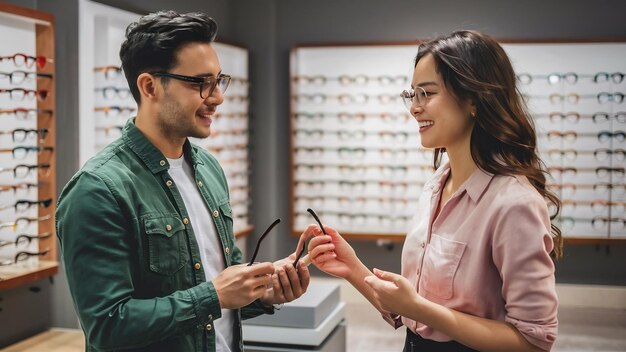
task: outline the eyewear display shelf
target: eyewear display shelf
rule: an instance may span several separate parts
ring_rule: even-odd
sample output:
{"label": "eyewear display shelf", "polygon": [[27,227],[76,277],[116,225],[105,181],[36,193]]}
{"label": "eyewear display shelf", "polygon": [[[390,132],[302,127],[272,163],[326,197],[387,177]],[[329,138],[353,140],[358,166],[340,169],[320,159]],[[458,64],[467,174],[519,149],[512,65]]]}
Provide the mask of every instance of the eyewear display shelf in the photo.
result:
{"label": "eyewear display shelf", "polygon": [[[125,38],[125,30],[128,24],[138,19],[141,15],[86,0],[81,0],[80,5],[81,39],[81,86],[90,88],[81,89],[80,148],[81,165],[121,135],[124,126],[128,119],[136,115],[137,106],[130,92],[119,58],[119,49]],[[232,79],[224,97],[224,103],[220,105],[211,127],[211,136],[205,139],[190,138],[192,142],[206,149],[217,158],[224,170],[228,181],[234,220],[234,229],[235,237],[243,239],[252,232],[250,209],[250,199],[248,143],[249,139],[248,120],[249,91],[248,70],[248,53],[245,48],[223,43],[214,43],[224,73],[231,75]],[[190,94],[200,94],[191,90]]]}
{"label": "eyewear display shelf", "polygon": [[[316,210],[323,222],[334,227],[347,238],[402,241],[411,224],[423,184],[432,174],[432,151],[421,148],[417,124],[402,104],[398,93],[409,87],[418,43],[392,43],[371,45],[301,46],[292,49],[290,70],[291,106],[291,210],[294,235],[299,235],[313,220],[305,210],[310,207]],[[518,88],[526,101],[537,131],[539,152],[548,169],[548,187],[561,198],[563,205],[557,221],[567,243],[603,243],[626,242],[626,131],[626,60],[626,40],[566,41],[501,41],[516,70]]]}
{"label": "eyewear display shelf", "polygon": [[50,14],[0,2],[0,31],[3,35],[0,63],[0,262],[0,290],[7,290],[57,274],[58,268],[54,215],[56,200],[56,173],[55,122],[54,17]]}

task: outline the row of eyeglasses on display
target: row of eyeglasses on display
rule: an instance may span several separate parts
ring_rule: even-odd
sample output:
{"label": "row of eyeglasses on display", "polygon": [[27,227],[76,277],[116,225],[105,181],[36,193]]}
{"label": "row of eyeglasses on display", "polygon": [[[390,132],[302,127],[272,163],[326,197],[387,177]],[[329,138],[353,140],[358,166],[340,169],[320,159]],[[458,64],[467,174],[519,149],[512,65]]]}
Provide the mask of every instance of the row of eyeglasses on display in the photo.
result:
{"label": "row of eyeglasses on display", "polygon": [[[0,262],[0,266],[11,266],[48,253],[49,249],[38,251],[28,250],[38,240],[53,236],[49,232],[37,234],[29,232],[34,224],[51,220],[51,215],[41,216],[29,216],[38,213],[39,209],[50,208],[53,204],[53,198],[36,199],[39,186],[47,181],[52,168],[50,162],[54,148],[45,145],[49,140],[50,128],[38,126],[38,117],[51,122],[54,112],[49,109],[40,109],[32,107],[34,101],[44,102],[51,97],[51,91],[44,89],[29,89],[42,80],[52,80],[54,75],[35,71],[43,69],[54,60],[43,56],[34,56],[20,53],[8,56],[0,56],[0,63],[6,71],[0,72],[0,101],[4,101],[5,107],[0,107],[0,119],[5,120],[1,125],[13,127],[0,129],[0,200]],[[12,107],[22,103],[26,106]],[[14,219],[8,221],[13,212]]]}

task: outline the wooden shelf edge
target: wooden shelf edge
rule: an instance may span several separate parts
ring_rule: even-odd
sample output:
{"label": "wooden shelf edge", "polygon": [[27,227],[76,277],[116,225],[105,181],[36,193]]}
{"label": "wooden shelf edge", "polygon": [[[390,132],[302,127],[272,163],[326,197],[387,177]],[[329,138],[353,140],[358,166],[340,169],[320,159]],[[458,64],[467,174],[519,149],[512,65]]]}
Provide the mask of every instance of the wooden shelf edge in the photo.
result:
{"label": "wooden shelf edge", "polygon": [[626,244],[626,237],[620,238],[610,237],[612,238],[606,238],[584,237],[563,237],[564,244],[573,244],[577,245],[592,244]]}
{"label": "wooden shelf edge", "polygon": [[[405,240],[406,234],[402,233],[395,234],[385,233],[351,233],[347,232],[345,233],[341,233],[341,236],[347,240],[361,240],[365,241],[388,240],[394,242],[402,242]],[[299,237],[305,229],[300,230],[294,229],[292,232],[292,236]]]}
{"label": "wooden shelf edge", "polygon": [[[369,233],[341,233],[342,237],[348,240],[361,240],[365,241],[388,240],[394,242],[404,242],[406,235],[404,234],[391,234]],[[581,245],[588,244],[626,244],[626,237],[620,238],[613,237],[609,238],[581,237],[564,237],[563,239],[565,244]],[[298,238],[305,229],[300,230],[294,229],[291,235]]]}
{"label": "wooden shelf edge", "polygon": [[0,291],[10,289],[56,275],[58,273],[59,263],[56,261],[41,261],[38,268],[31,271],[25,272],[22,274],[13,275],[3,280],[4,273],[0,272]]}
{"label": "wooden shelf edge", "polygon": [[241,238],[245,238],[249,236],[253,231],[253,226],[248,226],[243,229],[235,233],[234,234],[235,238],[237,239]]}

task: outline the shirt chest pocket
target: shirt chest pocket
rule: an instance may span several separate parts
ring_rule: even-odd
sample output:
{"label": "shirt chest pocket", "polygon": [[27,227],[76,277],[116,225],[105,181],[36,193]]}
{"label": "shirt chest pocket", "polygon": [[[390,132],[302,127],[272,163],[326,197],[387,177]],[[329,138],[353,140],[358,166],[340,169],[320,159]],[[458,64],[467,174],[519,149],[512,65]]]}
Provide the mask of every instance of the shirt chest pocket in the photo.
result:
{"label": "shirt chest pocket", "polygon": [[189,256],[187,251],[186,240],[185,227],[179,216],[150,216],[143,219],[144,229],[147,239],[148,247],[149,267],[151,271],[164,275],[171,275],[181,269],[185,264],[189,262]]}
{"label": "shirt chest pocket", "polygon": [[421,288],[433,295],[443,299],[452,299],[454,292],[454,278],[465,249],[466,245],[465,243],[450,240],[432,233],[431,240],[424,255],[423,268],[422,266]]}

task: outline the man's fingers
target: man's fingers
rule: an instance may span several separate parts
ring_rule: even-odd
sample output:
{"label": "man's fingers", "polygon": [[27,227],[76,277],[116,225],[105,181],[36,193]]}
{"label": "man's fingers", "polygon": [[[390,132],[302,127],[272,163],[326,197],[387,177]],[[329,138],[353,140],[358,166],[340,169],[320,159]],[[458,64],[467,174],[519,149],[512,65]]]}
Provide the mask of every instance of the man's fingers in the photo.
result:
{"label": "man's fingers", "polygon": [[303,291],[301,281],[297,271],[295,267],[291,266],[287,266],[285,269],[290,282],[294,298],[295,299],[299,297],[303,294]]}
{"label": "man's fingers", "polygon": [[285,297],[285,298],[288,302],[293,300],[294,296],[291,284],[288,275],[285,270],[285,268],[282,268],[278,269],[278,274],[282,288],[283,293]]}
{"label": "man's fingers", "polygon": [[[310,273],[308,269],[308,264],[306,264],[304,260],[299,264],[298,274],[299,272],[301,286],[303,295],[306,291],[309,285],[310,281]],[[308,260],[308,256],[307,254],[307,258]]]}
{"label": "man's fingers", "polygon": [[255,276],[259,276],[270,275],[274,273],[275,269],[273,263],[269,262],[266,262],[262,263],[258,263],[251,266],[246,267],[250,274]]}

